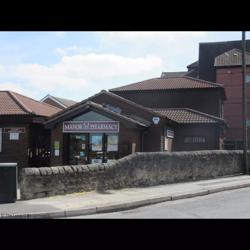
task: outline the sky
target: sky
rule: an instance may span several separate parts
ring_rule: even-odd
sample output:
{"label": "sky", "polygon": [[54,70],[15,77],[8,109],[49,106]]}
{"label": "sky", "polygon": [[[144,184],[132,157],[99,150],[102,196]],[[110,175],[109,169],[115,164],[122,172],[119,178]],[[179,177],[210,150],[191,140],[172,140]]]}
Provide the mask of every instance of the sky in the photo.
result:
{"label": "sky", "polygon": [[[198,59],[198,53],[199,43],[204,42],[213,42],[220,41],[241,40],[241,32],[147,32],[59,32],[0,32],[0,90],[10,90],[40,100],[48,94],[73,100],[80,101],[104,89],[108,89],[160,76],[163,71],[187,71],[186,66],[192,63]],[[250,40],[250,32],[246,32],[246,38]]]}

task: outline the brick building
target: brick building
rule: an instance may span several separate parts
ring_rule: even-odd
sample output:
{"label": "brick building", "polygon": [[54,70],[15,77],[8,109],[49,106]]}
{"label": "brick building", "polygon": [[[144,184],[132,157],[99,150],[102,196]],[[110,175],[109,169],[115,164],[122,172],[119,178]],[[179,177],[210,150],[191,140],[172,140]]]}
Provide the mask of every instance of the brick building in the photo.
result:
{"label": "brick building", "polygon": [[[199,57],[197,61],[187,66],[188,71],[182,72],[163,72],[161,77],[170,77],[173,75],[178,76],[191,76],[195,78],[201,79],[218,83],[224,87],[226,94],[226,99],[222,107],[223,117],[229,126],[226,128],[223,148],[228,149],[243,149],[242,103],[242,41],[224,41],[226,42],[221,42],[199,43]],[[246,40],[246,71],[249,76],[250,73],[250,40]],[[247,93],[248,103],[247,107],[249,115],[250,107],[250,91],[248,87]],[[248,140],[250,140],[250,135],[248,132]],[[210,103],[213,103],[212,98]],[[248,120],[250,117],[248,114]],[[250,145],[248,141],[249,149]]]}
{"label": "brick building", "polygon": [[55,107],[35,100],[11,91],[0,91],[0,162],[17,162],[19,167],[36,166],[45,166],[49,164],[50,154],[50,131],[44,129],[43,123],[47,117],[61,110],[61,109]]}
{"label": "brick building", "polygon": [[[224,140],[228,141],[237,140],[240,135],[240,128],[238,122],[241,115],[239,111],[240,103],[240,62],[228,65],[227,54],[233,55],[237,52],[239,58],[241,52],[237,50],[241,43],[237,42],[227,43],[224,48],[222,42],[216,47],[214,43],[200,44],[199,53],[199,60],[187,66],[187,72],[163,72],[161,77],[130,84],[112,89],[108,91],[102,91],[78,103],[73,101],[48,95],[39,102],[10,91],[0,92],[0,162],[9,161],[18,162],[19,166],[40,166],[74,164],[82,164],[96,162],[107,162],[135,152],[207,150],[214,149],[222,149]],[[231,126],[228,130],[226,121]],[[235,128],[231,125],[236,123]]]}
{"label": "brick building", "polygon": [[[226,127],[224,120],[219,117],[189,108],[148,108],[111,92],[106,91],[102,91],[95,95],[53,115],[44,123],[45,128],[51,130],[51,165],[72,164],[81,164],[97,162],[105,162],[122,157],[135,152],[174,151],[220,149],[222,145],[224,127]],[[215,92],[219,91],[223,97],[223,88],[219,85],[214,85],[210,86],[210,83],[201,82],[198,84],[221,90],[214,90]]]}

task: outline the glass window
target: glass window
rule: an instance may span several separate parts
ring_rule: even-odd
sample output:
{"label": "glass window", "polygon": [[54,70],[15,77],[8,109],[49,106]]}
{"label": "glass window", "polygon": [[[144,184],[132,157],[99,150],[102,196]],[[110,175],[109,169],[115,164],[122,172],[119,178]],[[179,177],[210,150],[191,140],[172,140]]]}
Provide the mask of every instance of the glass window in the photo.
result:
{"label": "glass window", "polygon": [[118,150],[118,135],[107,135],[107,152],[117,152]]}
{"label": "glass window", "polygon": [[69,160],[70,164],[76,165],[77,164],[86,164],[87,162],[87,135],[81,134],[70,134],[70,138],[69,153],[70,153]]}
{"label": "glass window", "polygon": [[90,134],[89,149],[89,162],[92,163],[102,163],[103,161],[103,134]]}
{"label": "glass window", "polygon": [[102,151],[103,147],[102,148],[103,135],[101,134],[92,134],[90,138],[91,151]]}
{"label": "glass window", "polygon": [[106,154],[105,161],[110,162],[111,162],[116,159],[118,159],[118,144],[119,139],[118,134],[106,134],[106,147],[107,151]]}

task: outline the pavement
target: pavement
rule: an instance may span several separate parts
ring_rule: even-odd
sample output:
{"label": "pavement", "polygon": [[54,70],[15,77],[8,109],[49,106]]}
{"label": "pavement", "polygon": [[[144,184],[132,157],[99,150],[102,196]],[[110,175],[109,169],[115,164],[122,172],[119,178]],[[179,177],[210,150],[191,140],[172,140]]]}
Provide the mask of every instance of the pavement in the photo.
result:
{"label": "pavement", "polygon": [[236,176],[199,181],[173,184],[162,185],[150,187],[138,188],[132,188],[116,190],[109,190],[101,192],[97,191],[77,193],[23,201],[19,200],[14,203],[0,204],[0,218],[63,218],[77,216],[114,212],[121,211],[168,201],[170,202],[176,200],[190,198],[198,196],[208,195],[214,193],[243,188],[250,187],[250,176],[246,175],[239,175],[241,176]]}

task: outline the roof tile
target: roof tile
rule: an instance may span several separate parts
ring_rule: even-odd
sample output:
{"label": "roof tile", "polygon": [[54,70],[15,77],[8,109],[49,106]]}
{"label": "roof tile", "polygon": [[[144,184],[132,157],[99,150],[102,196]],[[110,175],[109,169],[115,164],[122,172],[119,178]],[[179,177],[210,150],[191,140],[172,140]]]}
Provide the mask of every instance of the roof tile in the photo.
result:
{"label": "roof tile", "polygon": [[47,117],[52,115],[60,111],[61,109],[55,107],[45,103],[43,103],[17,93],[10,91],[0,91],[0,115],[28,115],[32,114],[40,116],[45,116]]}
{"label": "roof tile", "polygon": [[222,119],[218,117],[214,116],[204,113],[191,109],[185,108],[170,108],[166,109],[153,109],[153,111],[160,114],[165,116],[165,117],[174,121],[181,124],[191,124],[198,123],[196,124],[207,123],[224,123],[226,122]]}
{"label": "roof tile", "polygon": [[110,89],[111,92],[122,91],[132,91],[151,90],[161,90],[182,89],[191,89],[212,88],[223,88],[223,85],[216,83],[210,82],[200,79],[185,76],[183,77],[159,78],[155,78],[135,83],[116,88]]}

